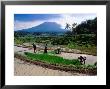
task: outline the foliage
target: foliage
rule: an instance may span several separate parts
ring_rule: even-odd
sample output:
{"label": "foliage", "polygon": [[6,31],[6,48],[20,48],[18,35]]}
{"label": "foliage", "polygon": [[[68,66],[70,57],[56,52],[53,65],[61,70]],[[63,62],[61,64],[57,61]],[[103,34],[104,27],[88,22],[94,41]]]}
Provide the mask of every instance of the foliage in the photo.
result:
{"label": "foliage", "polygon": [[71,60],[67,59],[65,59],[62,57],[57,56],[53,55],[43,54],[36,54],[25,52],[25,55],[35,61],[40,60],[40,61],[49,63],[54,64],[68,65],[72,64],[73,65],[80,65],[80,64],[79,60],[75,59]]}
{"label": "foliage", "polygon": [[81,53],[95,55],[96,57],[97,53],[97,47],[94,45],[92,46],[88,44],[86,45],[78,45],[75,43],[70,43],[70,45],[69,43],[67,47],[71,49],[76,49],[81,51]]}
{"label": "foliage", "polygon": [[96,18],[92,20],[83,21],[81,24],[77,25],[75,29],[74,30],[76,34],[97,34],[97,18]]}
{"label": "foliage", "polygon": [[78,69],[87,69],[92,70],[97,69],[97,65],[93,64],[95,65],[81,65],[79,61],[80,60],[75,59],[71,60],[67,59],[63,59],[62,57],[52,55],[44,54],[35,54],[27,52],[25,52],[26,57],[30,60],[36,61],[40,61],[50,64],[59,65],[63,67],[67,67],[71,69],[75,69],[73,68]]}
{"label": "foliage", "polygon": [[97,62],[96,63],[95,61],[94,66],[97,66]]}

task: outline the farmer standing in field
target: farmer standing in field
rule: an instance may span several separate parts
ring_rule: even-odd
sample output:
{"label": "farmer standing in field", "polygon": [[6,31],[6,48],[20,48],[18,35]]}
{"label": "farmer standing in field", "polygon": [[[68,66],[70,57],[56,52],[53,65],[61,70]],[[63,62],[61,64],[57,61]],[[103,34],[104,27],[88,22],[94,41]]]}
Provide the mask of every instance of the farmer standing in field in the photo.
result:
{"label": "farmer standing in field", "polygon": [[47,44],[46,44],[44,49],[44,53],[47,53]]}
{"label": "farmer standing in field", "polygon": [[34,53],[36,53],[36,45],[34,43],[32,44],[34,49]]}

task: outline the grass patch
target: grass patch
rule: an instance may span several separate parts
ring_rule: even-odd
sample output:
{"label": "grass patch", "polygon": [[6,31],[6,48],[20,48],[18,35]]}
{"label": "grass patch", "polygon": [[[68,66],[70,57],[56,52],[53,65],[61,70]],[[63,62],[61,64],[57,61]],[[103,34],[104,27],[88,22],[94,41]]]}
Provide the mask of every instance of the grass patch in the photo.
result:
{"label": "grass patch", "polygon": [[96,56],[97,54],[97,47],[96,46],[86,45],[81,45],[81,46],[74,44],[71,43],[70,45],[69,43],[67,47],[71,49],[76,49],[81,50],[81,53],[84,53]]}
{"label": "grass patch", "polygon": [[53,64],[66,65],[81,65],[79,61],[80,60],[75,59],[71,60],[67,59],[65,59],[62,57],[57,56],[53,55],[43,54],[35,54],[27,52],[25,52],[25,55],[30,59],[34,61],[38,61],[37,60],[48,63]]}

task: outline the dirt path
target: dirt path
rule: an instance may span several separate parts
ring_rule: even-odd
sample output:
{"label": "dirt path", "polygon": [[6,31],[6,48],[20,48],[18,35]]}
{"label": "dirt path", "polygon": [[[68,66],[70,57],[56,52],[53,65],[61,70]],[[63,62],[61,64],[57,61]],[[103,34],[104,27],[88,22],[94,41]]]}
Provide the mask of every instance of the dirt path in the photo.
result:
{"label": "dirt path", "polygon": [[36,65],[25,62],[19,59],[16,59],[15,57],[14,62],[14,75],[17,76],[88,76],[85,74],[73,73],[67,72],[56,70],[45,68],[44,68],[40,66]]}

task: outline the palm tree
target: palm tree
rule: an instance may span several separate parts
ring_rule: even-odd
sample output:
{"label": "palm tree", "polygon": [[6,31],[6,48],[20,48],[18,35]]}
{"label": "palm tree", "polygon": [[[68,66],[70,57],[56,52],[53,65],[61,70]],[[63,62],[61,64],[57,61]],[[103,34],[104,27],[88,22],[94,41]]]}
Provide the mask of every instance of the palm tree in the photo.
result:
{"label": "palm tree", "polygon": [[73,23],[72,26],[72,30],[73,34],[77,34],[75,32],[75,28],[77,24],[78,23]]}
{"label": "palm tree", "polygon": [[66,23],[66,25],[65,29],[70,29],[70,27],[71,29],[70,24]]}

